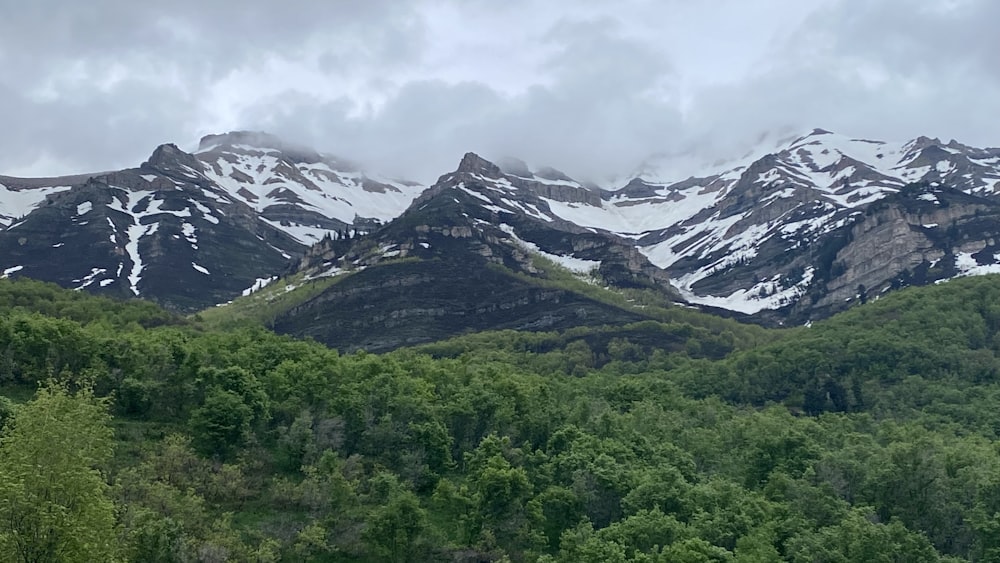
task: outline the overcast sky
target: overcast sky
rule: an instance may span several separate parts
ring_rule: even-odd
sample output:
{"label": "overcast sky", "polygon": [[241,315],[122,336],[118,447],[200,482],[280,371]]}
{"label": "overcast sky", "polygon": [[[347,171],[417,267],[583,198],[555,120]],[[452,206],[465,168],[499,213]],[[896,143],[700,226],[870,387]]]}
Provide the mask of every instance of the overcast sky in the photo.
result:
{"label": "overcast sky", "polygon": [[265,130],[392,174],[428,181],[454,168],[466,150],[492,157],[519,156],[533,165],[551,165],[582,178],[624,173],[652,153],[739,156],[763,134],[821,127],[853,136],[900,141],[924,134],[981,146],[1000,146],[1000,2],[993,0],[283,0],[137,2],[133,0],[0,0],[0,175],[50,175],[136,166],[160,143],[172,142],[192,151],[201,135],[237,129]]}

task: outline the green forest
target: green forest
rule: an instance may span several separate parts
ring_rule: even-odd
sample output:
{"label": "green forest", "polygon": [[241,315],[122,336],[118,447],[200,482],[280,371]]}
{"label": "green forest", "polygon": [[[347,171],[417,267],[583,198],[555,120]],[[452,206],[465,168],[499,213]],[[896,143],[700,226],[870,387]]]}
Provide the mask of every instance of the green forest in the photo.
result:
{"label": "green forest", "polygon": [[37,282],[0,280],[0,555],[4,561],[289,562],[773,562],[821,563],[868,562],[1000,561],[1000,277],[984,276],[895,292],[807,328],[765,329],[674,307],[652,320],[625,326],[587,327],[559,333],[489,332],[383,354],[341,354],[318,343],[279,336],[252,322],[216,323],[171,314],[150,303],[113,301]]}

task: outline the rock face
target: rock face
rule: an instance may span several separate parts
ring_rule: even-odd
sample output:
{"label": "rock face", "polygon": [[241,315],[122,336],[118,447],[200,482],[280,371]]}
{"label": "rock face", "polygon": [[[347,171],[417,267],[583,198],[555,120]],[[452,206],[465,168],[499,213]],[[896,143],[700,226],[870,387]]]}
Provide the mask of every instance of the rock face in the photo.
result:
{"label": "rock face", "polygon": [[967,194],[958,190],[915,183],[891,196],[870,205],[863,215],[836,235],[842,244],[832,257],[832,261],[803,301],[785,312],[795,321],[807,316],[825,316],[857,300],[875,299],[889,290],[909,285],[921,285],[958,276],[1000,271],[997,243],[1000,238],[1000,202]]}
{"label": "rock face", "polygon": [[506,329],[529,330],[561,330],[583,325],[621,324],[644,319],[641,314],[618,309],[566,290],[545,287],[500,268],[489,267],[486,260],[473,253],[458,254],[452,259],[427,259],[391,262],[369,267],[346,277],[315,298],[281,315],[272,326],[277,332],[312,337],[344,352],[361,348],[375,352],[391,350],[403,346],[430,342],[472,331]]}
{"label": "rock face", "polygon": [[[343,246],[343,240],[328,240],[316,246],[298,268],[308,272],[333,267],[344,269],[372,265],[387,257],[449,257],[450,253],[470,250],[490,263],[519,272],[534,274],[530,253],[545,256],[581,273],[592,271],[602,279],[619,286],[654,287],[669,293],[671,288],[665,272],[651,263],[631,241],[608,231],[582,227],[561,219],[550,210],[545,198],[538,195],[537,179],[525,183],[523,178],[506,175],[498,166],[470,152],[463,158],[456,172],[444,175],[401,215],[360,242],[349,244],[332,262],[328,257],[317,263],[312,260],[313,256],[331,256],[331,246]],[[454,247],[453,242],[461,240],[461,249]]]}

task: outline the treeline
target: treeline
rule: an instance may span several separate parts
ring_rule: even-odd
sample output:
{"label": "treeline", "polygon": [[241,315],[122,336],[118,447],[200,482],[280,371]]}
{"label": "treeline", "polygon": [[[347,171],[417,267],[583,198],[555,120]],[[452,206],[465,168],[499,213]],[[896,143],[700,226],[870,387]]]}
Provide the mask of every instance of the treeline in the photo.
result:
{"label": "treeline", "polygon": [[[148,304],[111,302],[30,282],[0,282],[0,409],[5,428],[0,447],[0,551],[11,561],[251,561],[838,562],[999,561],[1000,557],[1000,388],[996,378],[1000,345],[1000,278],[982,277],[900,292],[812,327],[774,333],[717,322],[655,322],[553,333],[491,333],[378,356],[361,353],[343,356],[316,343],[297,341],[254,327],[217,331],[164,313]],[[30,471],[42,458],[50,471]]]}

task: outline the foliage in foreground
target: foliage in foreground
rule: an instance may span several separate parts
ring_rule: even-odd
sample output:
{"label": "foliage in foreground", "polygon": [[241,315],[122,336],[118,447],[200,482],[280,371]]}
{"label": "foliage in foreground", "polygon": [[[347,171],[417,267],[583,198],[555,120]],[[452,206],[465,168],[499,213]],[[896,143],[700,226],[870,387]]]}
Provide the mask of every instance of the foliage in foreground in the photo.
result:
{"label": "foliage in foreground", "polygon": [[106,408],[85,389],[72,397],[64,388],[50,386],[39,389],[35,399],[21,408],[5,426],[0,441],[0,509],[3,515],[0,531],[0,552],[10,554],[18,561],[113,561],[116,554],[114,506],[109,496],[106,476],[99,470],[112,458],[113,438]]}
{"label": "foliage in foreground", "polygon": [[[146,310],[100,308],[70,292],[30,297],[47,286],[0,281],[0,290],[21,306],[0,310],[0,381],[9,400],[0,401],[4,431],[0,446],[0,548],[12,560],[255,561],[640,561],[799,562],[1000,560],[1000,358],[1000,279],[986,277],[903,292],[760,345],[675,321],[556,334],[481,334],[416,350],[344,356],[313,343],[294,341],[256,328],[212,332],[178,322],[144,322]],[[26,304],[45,302],[44,314]]]}

